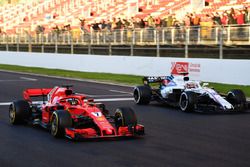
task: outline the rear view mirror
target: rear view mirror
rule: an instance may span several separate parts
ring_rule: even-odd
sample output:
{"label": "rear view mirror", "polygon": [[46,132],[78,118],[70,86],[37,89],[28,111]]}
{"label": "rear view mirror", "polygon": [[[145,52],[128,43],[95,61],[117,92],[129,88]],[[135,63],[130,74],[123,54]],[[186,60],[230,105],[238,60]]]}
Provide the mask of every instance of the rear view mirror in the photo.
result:
{"label": "rear view mirror", "polygon": [[202,87],[205,87],[209,85],[209,83],[204,83],[203,82]]}
{"label": "rear view mirror", "polygon": [[189,81],[189,77],[184,77],[184,79],[183,77],[184,81]]}

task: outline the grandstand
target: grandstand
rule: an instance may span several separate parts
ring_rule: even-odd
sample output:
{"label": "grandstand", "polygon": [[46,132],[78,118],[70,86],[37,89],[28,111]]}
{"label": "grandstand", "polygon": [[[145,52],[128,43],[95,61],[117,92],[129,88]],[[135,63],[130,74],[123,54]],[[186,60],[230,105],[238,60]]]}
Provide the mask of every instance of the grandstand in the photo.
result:
{"label": "grandstand", "polygon": [[[67,23],[71,25],[73,29],[78,28],[80,24],[78,18],[85,18],[90,23],[95,20],[99,21],[102,19],[111,19],[114,17],[133,17],[146,18],[149,14],[155,16],[164,17],[171,13],[178,13],[177,17],[181,17],[185,15],[186,12],[192,12],[192,9],[197,9],[197,4],[203,3],[203,0],[196,1],[184,0],[28,0],[30,1],[21,0],[19,1],[15,1],[11,3],[3,4],[0,8],[0,12],[1,16],[0,21],[0,26],[4,32],[9,34],[14,33],[19,33],[25,31],[34,32],[37,25],[44,25],[46,32],[51,31],[52,26],[56,24],[60,27]],[[242,7],[242,5],[250,5],[250,0],[206,0],[210,3],[207,7],[205,4],[199,5],[201,14],[210,13],[217,11],[221,11],[235,6],[235,8]]]}
{"label": "grandstand", "polygon": [[27,1],[21,1],[18,3],[10,4],[6,4],[0,7],[1,19],[1,26],[4,31],[8,33],[13,33],[20,32],[24,30],[34,31],[36,25],[41,24],[46,27],[46,31],[50,31],[52,25],[56,24],[59,26],[63,26],[66,22],[71,24],[75,28],[79,27],[79,23],[78,18],[82,17],[90,21],[99,20],[105,18],[111,19],[114,17],[125,17],[130,16],[144,18],[150,14],[163,16],[170,11],[172,12],[177,11],[187,5],[190,5],[188,0],[138,0],[134,1],[134,0],[129,1],[125,0],[58,0],[31,0]]}
{"label": "grandstand", "polygon": [[[73,45],[100,45],[126,46],[131,47],[134,45],[143,46],[148,45],[154,47],[176,45],[174,46],[183,45],[212,45],[216,46],[223,43],[219,40],[223,38],[223,42],[227,45],[250,45],[250,29],[246,22],[244,27],[237,27],[237,25],[222,25],[224,30],[221,30],[221,25],[217,26],[213,21],[211,22],[207,16],[212,17],[213,13],[217,12],[221,14],[226,11],[230,11],[232,8],[241,10],[250,6],[250,0],[205,0],[174,0],[14,0],[2,1],[0,8],[0,26],[1,30],[0,39],[0,44],[4,44],[3,48],[9,49],[8,45],[12,44],[16,46],[16,50],[19,50],[19,44],[29,44],[30,50],[31,44],[48,45],[71,45],[71,53]],[[117,17],[127,21],[141,19],[145,21],[146,29],[131,29],[131,27],[124,27],[117,29],[110,28],[108,33],[105,31],[93,31],[93,24],[110,21],[110,25]],[[197,29],[185,23],[186,19],[197,15],[200,18],[207,18],[200,22]],[[149,26],[149,16],[152,16],[155,22],[158,18],[163,22],[167,22],[165,26],[161,25],[152,27]],[[82,29],[81,20],[84,20],[84,29]],[[169,28],[168,24],[169,20],[173,20]],[[37,32],[37,28],[43,33]],[[223,32],[222,37],[220,32]]]}

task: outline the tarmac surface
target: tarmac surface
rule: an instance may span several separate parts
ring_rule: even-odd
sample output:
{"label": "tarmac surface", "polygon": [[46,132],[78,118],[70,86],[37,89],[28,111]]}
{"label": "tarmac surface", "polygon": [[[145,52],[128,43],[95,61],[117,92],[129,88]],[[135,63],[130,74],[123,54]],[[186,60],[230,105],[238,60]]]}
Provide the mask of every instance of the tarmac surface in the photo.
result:
{"label": "tarmac surface", "polygon": [[[250,166],[250,113],[232,114],[222,114],[184,113],[177,109],[154,103],[147,106],[137,105],[132,101],[132,87],[112,85],[56,78],[36,76],[4,72],[0,72],[0,167],[81,167],[88,166],[101,167],[197,167],[245,167]],[[61,139],[56,139],[51,136],[49,132],[41,128],[24,125],[12,126],[8,120],[8,103],[18,99],[22,99],[22,90],[29,88],[46,88],[64,84],[74,85],[75,92],[87,94],[89,96],[104,102],[111,113],[117,108],[123,106],[128,106],[135,110],[139,122],[145,126],[145,136],[140,138],[132,139],[110,140],[84,141],[79,142],[71,141],[65,138]]]}

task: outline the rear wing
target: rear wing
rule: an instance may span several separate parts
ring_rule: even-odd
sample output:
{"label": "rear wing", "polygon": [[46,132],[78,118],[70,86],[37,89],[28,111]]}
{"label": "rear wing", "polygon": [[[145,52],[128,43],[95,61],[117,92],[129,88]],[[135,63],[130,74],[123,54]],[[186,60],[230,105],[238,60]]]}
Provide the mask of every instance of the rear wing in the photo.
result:
{"label": "rear wing", "polygon": [[[143,82],[146,86],[147,85],[150,83],[159,83],[163,81],[164,80],[169,80],[169,81],[174,79],[176,76],[172,75],[168,76],[149,76],[143,77]],[[189,77],[188,76],[184,76],[188,73],[185,73],[185,75],[183,75],[183,80],[185,81],[189,81]]]}
{"label": "rear wing", "polygon": [[167,78],[167,76],[145,76],[147,77],[143,77],[143,82],[144,84],[155,83],[161,82]]}
{"label": "rear wing", "polygon": [[31,101],[31,97],[43,97],[49,94],[50,92],[53,88],[40,88],[36,89],[27,89],[23,91],[23,96],[25,100],[30,101]]}

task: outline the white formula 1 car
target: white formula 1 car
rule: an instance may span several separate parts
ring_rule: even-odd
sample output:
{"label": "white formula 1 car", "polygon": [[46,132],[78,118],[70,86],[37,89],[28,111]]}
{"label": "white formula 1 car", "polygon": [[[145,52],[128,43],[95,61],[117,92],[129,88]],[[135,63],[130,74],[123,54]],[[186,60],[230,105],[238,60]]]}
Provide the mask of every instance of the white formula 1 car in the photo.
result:
{"label": "white formula 1 car", "polygon": [[[187,112],[200,111],[212,111],[221,112],[219,111],[228,112],[238,112],[245,111],[249,108],[250,104],[246,99],[246,97],[243,91],[238,89],[234,89],[229,91],[226,95],[220,94],[213,89],[208,87],[208,83],[204,83],[201,87],[201,81],[190,81],[188,77],[184,75],[171,76],[149,77],[144,77],[143,80],[144,85],[135,87],[133,92],[134,96],[134,100],[136,104],[148,104],[152,101],[156,101],[166,103],[172,106],[177,106],[183,111]],[[156,87],[149,85],[153,83],[158,83]]]}

